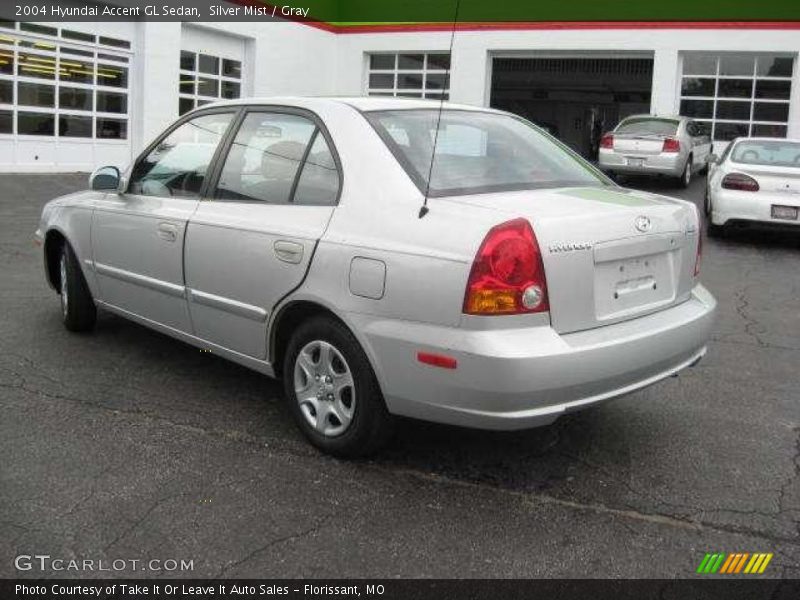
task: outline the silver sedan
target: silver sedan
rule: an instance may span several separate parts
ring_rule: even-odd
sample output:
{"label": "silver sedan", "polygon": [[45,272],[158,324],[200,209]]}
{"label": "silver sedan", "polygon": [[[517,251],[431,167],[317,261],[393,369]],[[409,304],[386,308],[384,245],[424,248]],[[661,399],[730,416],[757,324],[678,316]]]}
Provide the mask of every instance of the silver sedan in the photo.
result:
{"label": "silver sedan", "polygon": [[91,330],[99,307],[283,381],[288,406],[304,436],[324,451],[346,457],[372,452],[389,439],[395,414],[485,429],[519,429],[550,423],[562,414],[641,389],[696,363],[705,353],[717,303],[699,282],[700,230],[697,210],[688,202],[621,188],[532,124],[507,113],[464,106],[387,98],[319,99],[273,98],[222,102],[186,114],[153,142],[125,173],[108,166],[91,175],[91,190],[53,200],[45,206],[35,238],[42,244],[47,281],[60,294],[63,322],[71,331]]}
{"label": "silver sedan", "polygon": [[711,150],[711,141],[704,125],[687,117],[670,116],[634,115],[622,120],[613,131],[602,136],[599,149],[599,165],[604,171],[619,175],[661,175],[676,178],[682,187],[688,187],[694,173],[705,169],[707,157]]}

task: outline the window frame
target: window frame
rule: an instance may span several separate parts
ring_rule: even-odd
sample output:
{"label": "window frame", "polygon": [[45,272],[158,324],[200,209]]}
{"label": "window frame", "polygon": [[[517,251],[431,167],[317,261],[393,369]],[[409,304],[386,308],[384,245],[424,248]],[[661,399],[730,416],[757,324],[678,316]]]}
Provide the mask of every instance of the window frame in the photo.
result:
{"label": "window frame", "polygon": [[219,160],[221,151],[231,137],[231,133],[238,124],[243,109],[239,106],[224,106],[188,112],[177,120],[141,152],[131,164],[125,183],[125,188],[122,193],[128,195],[141,195],[130,192],[130,187],[133,181],[132,175],[140,164],[150,153],[176,130],[193,119],[215,114],[231,114],[232,118],[209,163],[208,173],[204,180],[197,197],[152,196],[156,197],[165,197],[176,200],[199,201],[208,199],[207,195],[211,178],[216,172],[216,167]]}
{"label": "window frame", "polygon": [[[206,52],[181,48],[180,52],[181,58],[184,53],[193,55],[193,69],[184,69],[179,63],[178,109],[180,117],[209,103],[227,100],[235,100],[242,98],[244,83],[244,58],[236,58],[219,54],[210,54]],[[208,73],[200,70],[200,61],[202,55],[217,60],[217,68],[216,73]],[[199,86],[200,78],[216,83],[216,95],[199,94]],[[224,74],[224,65],[227,60],[239,63],[239,77]],[[222,95],[224,83],[238,84],[238,95],[233,98],[228,98]],[[182,90],[180,83],[183,77],[192,77],[192,89],[191,93]],[[193,107],[180,115],[181,100],[191,101]]]}
{"label": "window frame", "polygon": [[[449,50],[429,50],[413,51],[394,50],[390,51],[383,51],[365,52],[366,60],[366,68],[363,87],[364,95],[372,97],[403,97],[441,101],[449,101],[451,88],[452,54]],[[400,59],[401,55],[423,55],[422,67],[418,69],[412,69],[400,68]],[[391,56],[395,60],[392,69],[372,69],[372,56]],[[401,75],[419,75],[421,79],[420,88],[400,88],[398,84]],[[393,87],[374,87],[370,85],[370,77],[372,75],[391,75],[393,79]],[[451,64],[447,69],[431,68],[429,64],[429,56],[437,56],[440,55],[447,55]],[[445,78],[443,88],[428,88],[428,75],[441,75]]]}
{"label": "window frame", "polygon": [[[209,185],[201,199],[205,201],[246,204],[256,204],[265,206],[334,207],[339,205],[344,187],[344,174],[338,151],[324,122],[315,112],[305,108],[281,105],[269,105],[247,104],[240,106],[240,111],[214,157],[215,163],[207,179]],[[228,158],[229,152],[247,116],[252,113],[265,113],[286,114],[306,118],[315,125],[315,130],[312,134],[304,151],[301,163],[295,175],[288,202],[282,203],[273,203],[262,200],[250,199],[236,199],[215,197],[220,177]],[[334,202],[330,204],[298,204],[294,202],[294,195],[312,145],[316,138],[321,133],[332,155],[338,174],[338,188]],[[224,110],[223,106],[212,110]],[[188,116],[197,113],[187,113]]]}

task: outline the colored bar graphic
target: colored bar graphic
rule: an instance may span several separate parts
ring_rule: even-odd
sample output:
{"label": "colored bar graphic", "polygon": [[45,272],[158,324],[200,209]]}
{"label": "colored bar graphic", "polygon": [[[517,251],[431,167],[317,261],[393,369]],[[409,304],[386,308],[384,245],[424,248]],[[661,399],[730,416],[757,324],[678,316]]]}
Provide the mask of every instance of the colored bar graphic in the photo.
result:
{"label": "colored bar graphic", "polygon": [[701,574],[762,574],[773,557],[774,553],[740,553],[706,553],[701,562],[697,568],[696,573]]}

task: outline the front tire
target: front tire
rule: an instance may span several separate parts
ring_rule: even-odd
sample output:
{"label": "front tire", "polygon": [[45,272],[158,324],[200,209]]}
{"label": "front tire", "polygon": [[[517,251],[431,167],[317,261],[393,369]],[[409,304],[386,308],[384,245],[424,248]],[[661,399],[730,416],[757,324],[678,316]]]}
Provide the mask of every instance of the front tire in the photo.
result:
{"label": "front tire", "polygon": [[393,418],[388,412],[376,377],[366,355],[353,335],[342,323],[330,317],[319,316],[302,323],[290,338],[283,364],[283,377],[285,396],[294,420],[306,438],[315,446],[326,453],[345,458],[353,458],[373,454],[390,440],[393,427]]}
{"label": "front tire", "polygon": [[89,331],[93,329],[96,321],[96,308],[91,293],[85,280],[78,261],[69,243],[64,242],[59,259],[59,270],[60,296],[63,324],[69,331],[78,332]]}

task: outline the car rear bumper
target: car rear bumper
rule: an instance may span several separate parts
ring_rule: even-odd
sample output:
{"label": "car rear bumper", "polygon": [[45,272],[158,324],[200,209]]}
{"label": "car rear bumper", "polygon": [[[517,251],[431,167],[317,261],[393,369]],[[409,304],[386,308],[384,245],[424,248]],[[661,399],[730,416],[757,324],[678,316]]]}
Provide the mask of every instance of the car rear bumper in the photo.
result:
{"label": "car rear bumper", "polygon": [[712,193],[711,199],[712,209],[711,222],[716,225],[724,225],[731,221],[738,221],[753,222],[784,227],[800,227],[800,220],[775,219],[771,215],[771,209],[772,205],[800,207],[800,196],[794,195],[759,192],[749,192],[734,190],[718,189]]}
{"label": "car rear bumper", "polygon": [[[562,336],[548,326],[500,330],[466,330],[353,315],[373,359],[389,411],[395,414],[450,424],[486,429],[507,430],[522,429],[551,423],[562,414],[641,389],[696,363],[705,354],[717,304],[707,290],[698,284],[685,302],[665,310],[625,322]],[[419,351],[448,355],[458,360],[456,369],[437,368],[417,361]]]}
{"label": "car rear bumper", "polygon": [[[625,174],[643,174],[664,175],[678,177],[682,174],[686,159],[679,153],[663,153],[651,155],[641,155],[621,153],[613,150],[601,149],[599,153],[599,165],[602,170]],[[643,161],[641,165],[635,165],[630,163],[639,159]]]}

